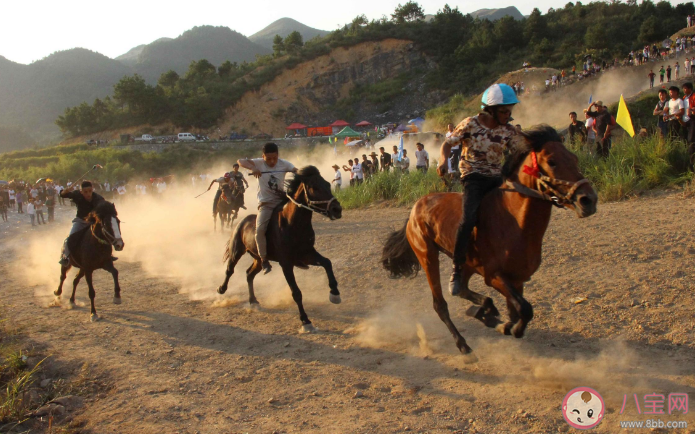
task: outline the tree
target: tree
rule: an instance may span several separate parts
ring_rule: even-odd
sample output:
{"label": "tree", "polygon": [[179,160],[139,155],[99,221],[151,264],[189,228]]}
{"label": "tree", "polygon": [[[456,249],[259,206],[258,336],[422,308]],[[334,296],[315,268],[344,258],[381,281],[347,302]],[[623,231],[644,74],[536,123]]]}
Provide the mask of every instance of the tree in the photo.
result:
{"label": "tree", "polygon": [[189,66],[189,68],[185,75],[185,79],[194,81],[198,83],[214,76],[217,74],[217,68],[213,65],[206,59],[202,59],[198,61],[192,61]]}
{"label": "tree", "polygon": [[543,16],[538,8],[534,8],[530,16],[525,20],[524,33],[525,39],[531,44],[536,44],[546,37],[547,25],[545,17]]}
{"label": "tree", "polygon": [[654,16],[650,16],[644,20],[640,28],[638,39],[640,43],[645,44],[650,44],[662,37],[662,30],[660,22],[658,18]]}
{"label": "tree", "polygon": [[170,70],[161,74],[158,81],[158,85],[164,88],[173,88],[179,80],[180,78],[177,72],[173,70]]}
{"label": "tree", "polygon": [[222,78],[229,78],[233,69],[234,69],[234,65],[228,60],[224,62],[218,67],[218,75]]}
{"label": "tree", "polygon": [[273,40],[273,54],[277,57],[281,55],[282,55],[285,50],[285,45],[283,41],[283,38],[278,34],[276,34]]}
{"label": "tree", "polygon": [[352,20],[350,27],[350,33],[352,34],[356,34],[362,26],[366,25],[368,24],[368,20],[366,16],[367,15],[361,14],[363,15],[359,15]]}
{"label": "tree", "polygon": [[298,31],[294,31],[288,35],[284,40],[284,45],[287,52],[293,54],[299,51],[303,45],[303,39],[301,35]]}
{"label": "tree", "polygon": [[420,20],[424,20],[424,11],[417,2],[411,0],[403,5],[399,4],[396,8],[394,12],[391,16],[393,21],[400,24],[406,22]]}
{"label": "tree", "polygon": [[137,110],[137,104],[139,100],[145,93],[148,86],[145,81],[144,78],[137,74],[132,75],[134,76],[126,76],[119,81],[114,87],[114,91],[113,98],[118,102],[121,107],[127,106],[130,112],[131,111]]}

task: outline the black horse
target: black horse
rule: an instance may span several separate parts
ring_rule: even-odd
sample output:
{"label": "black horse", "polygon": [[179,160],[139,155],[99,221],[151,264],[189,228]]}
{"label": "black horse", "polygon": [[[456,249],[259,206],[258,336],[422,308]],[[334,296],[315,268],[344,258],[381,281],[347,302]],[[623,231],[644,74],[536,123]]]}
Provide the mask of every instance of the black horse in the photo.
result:
{"label": "black horse", "polygon": [[61,267],[61,274],[59,288],[53,293],[59,300],[62,293],[62,287],[68,271],[73,266],[80,269],[79,273],[74,277],[72,295],[69,301],[71,306],[74,306],[76,288],[81,278],[85,275],[89,290],[89,295],[91,303],[91,322],[99,320],[94,304],[95,292],[92,281],[92,273],[98,269],[104,269],[112,274],[114,281],[114,304],[121,304],[120,289],[118,278],[118,272],[112,262],[112,246],[118,251],[122,251],[124,244],[120,230],[120,221],[117,216],[117,212],[113,203],[105,201],[98,205],[88,216],[85,220],[90,223],[89,227],[68,237],[68,244],[70,252],[69,265]]}
{"label": "black horse", "polygon": [[[266,234],[269,260],[279,262],[286,280],[291,289],[293,298],[298,305],[303,332],[310,332],[314,329],[302,305],[302,295],[294,277],[294,267],[306,269],[310,265],[323,267],[327,273],[330,290],[329,300],[337,305],[341,300],[337,281],[333,273],[331,261],[318,253],[314,248],[315,235],[311,222],[314,211],[333,220],[341,218],[342,208],[331,192],[331,184],[322,178],[317,168],[313,166],[307,166],[299,171],[287,186],[285,203],[277,207],[272,216]],[[227,245],[224,260],[228,261],[224,283],[218,289],[218,293],[224,294],[236,265],[243,255],[248,253],[255,259],[247,271],[247,280],[249,292],[249,303],[259,304],[254,294],[253,279],[261,271],[262,267],[255,240],[256,214],[244,218],[237,227]]]}
{"label": "black horse", "polygon": [[221,232],[224,232],[225,223],[228,228],[231,228],[234,221],[238,216],[238,212],[243,203],[243,189],[241,188],[240,181],[234,181],[232,185],[224,184],[222,186],[223,193],[220,197],[215,207],[215,212],[213,215],[215,233],[217,226],[217,217],[219,214]]}

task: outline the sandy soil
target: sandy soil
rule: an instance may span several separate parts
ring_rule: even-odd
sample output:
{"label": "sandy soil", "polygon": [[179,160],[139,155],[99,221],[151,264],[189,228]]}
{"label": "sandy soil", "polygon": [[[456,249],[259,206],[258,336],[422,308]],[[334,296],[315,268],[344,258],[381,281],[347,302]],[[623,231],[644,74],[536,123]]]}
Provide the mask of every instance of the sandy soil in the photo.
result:
{"label": "sandy soil", "polygon": [[[434,312],[424,275],[408,280],[390,280],[378,262],[385,233],[403,223],[409,208],[383,208],[346,212],[342,221],[315,220],[319,251],[333,260],[343,299],[340,305],[329,304],[327,280],[322,270],[296,271],[307,311],[319,332],[299,335],[298,313],[279,270],[256,279],[256,292],[262,307],[252,310],[245,301],[245,261],[239,265],[228,294],[221,298],[214,293],[223,276],[224,266],[220,261],[226,237],[203,230],[183,235],[173,230],[161,236],[153,229],[169,221],[189,224],[188,214],[163,213],[146,226],[124,205],[120,208],[126,247],[118,263],[124,304],[113,306],[110,274],[96,272],[97,308],[103,320],[90,324],[88,307],[71,310],[47,307],[58,278],[57,252],[75,208],[60,207],[55,225],[31,228],[25,218],[3,225],[0,234],[0,277],[5,314],[42,353],[52,355],[54,377],[73,378],[80,367],[89,366],[98,382],[85,397],[85,406],[61,422],[87,433],[309,433],[468,432],[493,433],[568,432],[560,409],[563,397],[572,387],[595,387],[607,403],[607,416],[594,432],[618,432],[620,420],[646,420],[629,401],[624,414],[619,414],[624,395],[685,392],[695,397],[695,364],[693,283],[695,259],[695,202],[673,192],[626,202],[600,205],[597,215],[583,221],[568,212],[556,211],[545,239],[544,263],[527,287],[526,296],[535,308],[535,316],[523,340],[501,335],[463,314],[470,302],[448,298],[453,319],[480,359],[476,364],[464,364],[448,332]],[[475,277],[471,288],[491,295],[502,312],[503,299]],[[695,433],[695,421],[691,414],[657,416],[662,420],[687,420]],[[89,305],[84,282],[78,288],[78,302]],[[47,424],[39,421],[30,426],[35,433],[47,430]],[[179,239],[164,251],[155,247]],[[159,205],[153,200],[147,207],[155,210]]]}

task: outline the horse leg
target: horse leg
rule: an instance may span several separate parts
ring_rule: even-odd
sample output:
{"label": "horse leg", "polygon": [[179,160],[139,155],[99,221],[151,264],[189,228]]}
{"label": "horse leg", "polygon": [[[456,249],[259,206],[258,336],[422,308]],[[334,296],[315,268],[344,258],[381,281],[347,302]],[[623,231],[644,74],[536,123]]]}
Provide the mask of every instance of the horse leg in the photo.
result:
{"label": "horse leg", "polygon": [[76,289],[81,279],[85,274],[83,270],[81,268],[78,273],[75,277],[73,281],[73,289],[72,294],[70,298],[69,303],[71,307],[75,305],[75,303]]}
{"label": "horse leg", "polygon": [[99,318],[96,311],[94,302],[95,298],[95,292],[92,280],[92,276],[93,270],[85,271],[85,275],[89,290],[89,296],[91,304],[91,313],[90,320],[95,323]]}
{"label": "horse leg", "polygon": [[217,222],[217,213],[214,213],[213,216],[214,227],[214,231],[216,234]]}
{"label": "horse leg", "polygon": [[247,275],[247,281],[249,293],[249,304],[259,304],[255,296],[253,282],[255,277],[262,269],[262,264],[260,259],[254,259],[253,264],[248,268],[246,273]]}
{"label": "horse leg", "polygon": [[456,345],[460,352],[465,355],[471,353],[472,349],[468,346],[465,340],[451,320],[449,315],[448,306],[442,294],[441,279],[439,268],[439,253],[435,245],[425,240],[418,240],[418,247],[424,242],[425,246],[424,251],[417,248],[413,249],[422,267],[425,271],[433,296],[433,303],[434,309],[445,324],[455,339]]}
{"label": "horse leg", "polygon": [[300,333],[309,333],[315,331],[315,330],[304,309],[302,302],[302,294],[296,282],[293,269],[293,265],[289,264],[281,264],[282,270],[287,282],[291,289],[293,298],[299,308],[300,319],[302,323],[302,328],[300,329]]}
{"label": "horse leg", "polygon": [[71,267],[71,265],[66,265],[68,266],[61,266],[61,272],[60,281],[58,289],[54,291],[54,295],[59,298],[62,294],[62,290],[63,284],[66,278],[67,274]]}
{"label": "horse leg", "polygon": [[506,297],[510,317],[510,321],[503,325],[501,324],[495,328],[505,335],[512,335],[517,338],[522,338],[527,325],[533,317],[533,307],[523,297],[518,291],[520,289],[523,294],[523,286],[519,284],[516,288],[508,279],[498,275],[491,280],[490,284]]}
{"label": "horse leg", "polygon": [[340,304],[341,300],[340,293],[338,289],[338,283],[335,277],[332,266],[332,262],[328,258],[324,257],[315,250],[313,252],[313,257],[310,262],[314,265],[323,267],[326,273],[328,278],[328,282],[330,290],[329,295],[329,299],[332,303],[336,304]]}
{"label": "horse leg", "polygon": [[499,316],[500,315],[491,298],[470,290],[468,283],[474,272],[466,267],[462,270],[461,292],[458,296],[473,302],[476,306],[472,306],[466,311],[466,315],[479,320],[487,327],[494,328],[500,324]]}
{"label": "horse leg", "polygon": [[[222,285],[218,288],[217,292],[220,294],[224,294],[228,288],[228,283],[230,279],[234,272],[235,267],[238,262],[245,253],[245,249],[240,249],[240,251],[232,251],[230,252],[227,266],[225,274],[225,279]],[[232,245],[228,248],[233,249],[235,243],[232,241]],[[243,247],[243,241],[238,243]],[[240,234],[236,234],[236,236],[241,236]]]}
{"label": "horse leg", "polygon": [[114,282],[114,293],[113,304],[121,304],[121,300],[120,291],[121,290],[118,279],[119,272],[113,265],[113,263],[111,263],[105,267],[104,266],[104,270],[112,274]]}

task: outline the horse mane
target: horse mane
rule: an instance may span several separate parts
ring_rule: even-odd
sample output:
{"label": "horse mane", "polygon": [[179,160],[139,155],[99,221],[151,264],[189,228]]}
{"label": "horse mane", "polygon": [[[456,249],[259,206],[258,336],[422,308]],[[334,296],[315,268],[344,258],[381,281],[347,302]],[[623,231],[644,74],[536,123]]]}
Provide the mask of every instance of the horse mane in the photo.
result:
{"label": "horse mane", "polygon": [[93,223],[104,220],[105,218],[113,216],[117,216],[117,212],[115,206],[112,202],[106,201],[104,200],[95,207],[88,215],[87,220]]}
{"label": "horse mane", "polygon": [[317,167],[310,165],[302,168],[298,170],[293,179],[286,181],[286,186],[285,190],[287,195],[294,196],[296,193],[300,185],[309,177],[320,176],[320,173]]}
{"label": "horse mane", "polygon": [[562,142],[562,139],[554,128],[546,124],[539,124],[520,133],[525,140],[525,146],[519,148],[514,152],[508,156],[502,169],[502,176],[506,179],[512,176],[517,172],[519,167],[525,160],[528,155],[531,151],[540,152],[543,146],[549,142]]}

